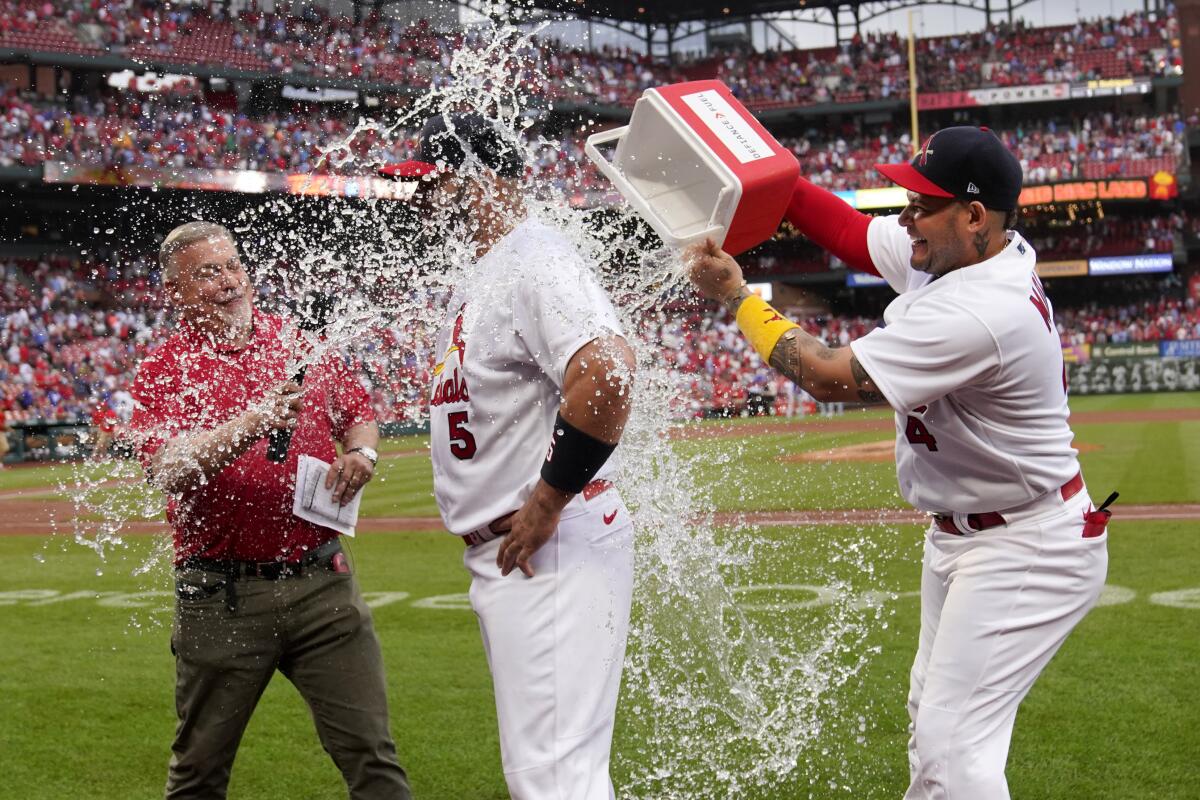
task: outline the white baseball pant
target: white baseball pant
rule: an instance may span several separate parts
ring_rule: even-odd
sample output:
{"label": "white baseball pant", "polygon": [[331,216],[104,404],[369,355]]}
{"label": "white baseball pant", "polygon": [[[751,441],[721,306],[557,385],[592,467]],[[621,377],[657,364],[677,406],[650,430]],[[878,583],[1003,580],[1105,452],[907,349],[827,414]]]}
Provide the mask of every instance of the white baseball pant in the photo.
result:
{"label": "white baseball pant", "polygon": [[922,572],[920,641],[912,670],[908,705],[911,722],[909,748],[911,781],[904,800],[1006,800],[1010,797],[1004,772],[1018,706],[1072,629],[1094,605],[1104,585],[1107,567],[1107,534],[1083,538],[1084,514],[1092,508],[1086,489],[1065,502],[1056,491],[1016,511],[1003,511],[1007,525],[965,535],[948,534],[932,526],[926,536]]}
{"label": "white baseball pant", "polygon": [[555,535],[532,557],[533,579],[517,571],[503,578],[495,562],[501,539],[468,548],[463,561],[473,577],[469,597],[478,618],[494,686],[503,770],[513,800],[612,800],[615,796],[609,773],[611,744],[629,621],[633,575],[633,523],[615,487],[586,500],[577,495],[566,508]]}

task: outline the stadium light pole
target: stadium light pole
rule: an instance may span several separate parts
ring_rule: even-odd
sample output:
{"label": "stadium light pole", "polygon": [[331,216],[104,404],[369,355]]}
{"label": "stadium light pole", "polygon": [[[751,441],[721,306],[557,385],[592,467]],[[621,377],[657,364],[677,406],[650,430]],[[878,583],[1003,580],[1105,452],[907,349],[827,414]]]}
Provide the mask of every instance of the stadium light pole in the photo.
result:
{"label": "stadium light pole", "polygon": [[908,31],[908,56],[909,90],[912,149],[912,155],[915,156],[920,146],[918,119],[918,105],[917,78],[915,58],[915,38],[913,18],[913,10],[909,9],[907,13]]}

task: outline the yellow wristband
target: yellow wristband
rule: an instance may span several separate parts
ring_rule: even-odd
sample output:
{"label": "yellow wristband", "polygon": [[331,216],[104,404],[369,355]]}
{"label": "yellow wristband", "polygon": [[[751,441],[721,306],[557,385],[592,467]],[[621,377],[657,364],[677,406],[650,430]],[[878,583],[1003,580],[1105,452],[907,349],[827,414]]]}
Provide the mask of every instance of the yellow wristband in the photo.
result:
{"label": "yellow wristband", "polygon": [[771,353],[781,337],[789,331],[799,327],[787,319],[758,295],[751,295],[740,304],[736,317],[739,327],[755,349],[765,361],[769,361]]}

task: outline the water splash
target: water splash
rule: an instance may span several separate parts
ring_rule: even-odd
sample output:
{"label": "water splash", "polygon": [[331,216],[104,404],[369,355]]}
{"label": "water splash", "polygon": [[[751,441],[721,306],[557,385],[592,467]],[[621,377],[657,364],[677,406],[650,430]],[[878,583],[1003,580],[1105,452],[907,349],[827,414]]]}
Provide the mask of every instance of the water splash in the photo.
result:
{"label": "water splash", "polygon": [[[862,773],[846,742],[861,744],[872,719],[847,698],[877,649],[870,641],[887,614],[887,593],[861,594],[885,548],[865,535],[799,561],[772,531],[720,520],[709,495],[714,484],[755,480],[743,467],[749,445],[689,458],[672,443],[683,428],[666,412],[680,400],[680,378],[663,363],[655,320],[666,301],[689,295],[678,254],[655,247],[647,228],[627,209],[574,209],[559,186],[535,173],[523,179],[529,212],[568,234],[613,297],[632,340],[639,359],[632,416],[623,439],[621,488],[637,527],[634,612],[622,696],[622,724],[614,754],[622,798],[759,799],[786,790],[787,797],[851,792]],[[443,207],[424,226],[455,232],[435,241],[423,236],[403,205],[386,200],[328,201],[317,214],[284,197],[272,197],[242,215],[233,226],[265,292],[263,305],[317,290],[335,297],[335,320],[308,355],[313,361],[334,348],[359,356],[377,381],[387,381],[390,364],[415,364],[410,376],[387,387],[408,422],[425,418],[427,390],[419,365],[431,363],[433,340],[450,288],[469,276],[475,255],[464,234],[473,223]],[[473,33],[471,46],[455,52],[448,67],[450,80],[389,120],[360,119],[346,139],[329,146],[323,155],[335,169],[360,171],[383,165],[355,152],[359,137],[409,137],[426,117],[441,110],[482,109],[519,137],[529,164],[562,145],[538,129],[538,98],[528,93],[539,79],[537,28],[520,29],[501,23],[498,6],[492,22]],[[123,466],[102,476],[78,467],[69,491],[75,508],[75,540],[102,555],[122,545],[121,530],[133,521],[160,514],[162,501],[147,501],[143,490],[113,490],[109,479],[133,479],[136,466]],[[829,586],[832,600],[810,614],[759,610],[747,599],[765,574],[789,575],[789,583]],[[262,233],[255,222],[260,213],[296,219],[284,238]],[[149,576],[156,566],[169,564],[169,542],[134,571]],[[468,162],[461,171],[481,178],[481,164]]]}

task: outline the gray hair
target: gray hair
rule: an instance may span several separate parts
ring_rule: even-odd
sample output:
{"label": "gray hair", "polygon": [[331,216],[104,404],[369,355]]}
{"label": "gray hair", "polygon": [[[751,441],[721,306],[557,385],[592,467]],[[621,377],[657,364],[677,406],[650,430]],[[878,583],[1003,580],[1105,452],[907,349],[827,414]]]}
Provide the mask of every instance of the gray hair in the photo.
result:
{"label": "gray hair", "polygon": [[176,227],[168,233],[159,248],[158,259],[164,280],[173,280],[178,276],[173,258],[179,251],[195,243],[214,239],[219,237],[227,240],[236,246],[236,241],[231,231],[222,225],[204,221],[194,221]]}

